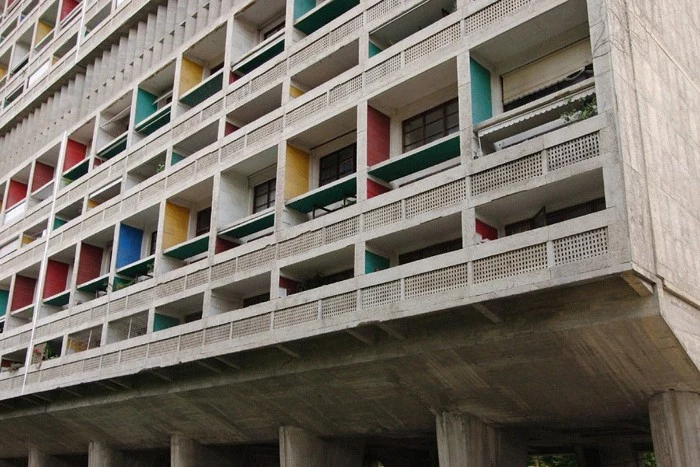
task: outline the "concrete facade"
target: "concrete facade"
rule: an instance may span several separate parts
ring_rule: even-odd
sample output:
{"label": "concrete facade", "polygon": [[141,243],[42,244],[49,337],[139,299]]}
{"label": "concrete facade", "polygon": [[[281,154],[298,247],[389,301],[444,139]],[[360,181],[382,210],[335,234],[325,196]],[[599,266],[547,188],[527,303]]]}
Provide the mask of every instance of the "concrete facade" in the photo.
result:
{"label": "concrete facade", "polygon": [[698,19],[693,3],[584,0],[330,1],[275,0],[6,1],[0,21],[0,170],[0,459],[8,465],[111,465],[402,466],[526,466],[530,455],[568,454],[581,466],[641,466],[644,453],[654,451],[659,467],[691,466],[700,456],[700,243],[700,151]]}

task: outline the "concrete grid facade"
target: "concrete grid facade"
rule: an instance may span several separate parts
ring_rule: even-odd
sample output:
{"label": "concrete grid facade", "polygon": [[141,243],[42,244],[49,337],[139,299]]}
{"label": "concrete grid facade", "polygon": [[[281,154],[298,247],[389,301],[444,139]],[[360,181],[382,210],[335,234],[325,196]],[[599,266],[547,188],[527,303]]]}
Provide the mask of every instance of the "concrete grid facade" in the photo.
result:
{"label": "concrete grid facade", "polygon": [[2,151],[0,187],[0,458],[9,465],[525,466],[528,454],[571,453],[580,466],[641,466],[641,453],[654,450],[659,466],[693,466],[700,457],[700,282],[700,170],[699,13],[692,2],[601,0],[360,0],[144,1],[6,0],[0,25],[0,147]]}

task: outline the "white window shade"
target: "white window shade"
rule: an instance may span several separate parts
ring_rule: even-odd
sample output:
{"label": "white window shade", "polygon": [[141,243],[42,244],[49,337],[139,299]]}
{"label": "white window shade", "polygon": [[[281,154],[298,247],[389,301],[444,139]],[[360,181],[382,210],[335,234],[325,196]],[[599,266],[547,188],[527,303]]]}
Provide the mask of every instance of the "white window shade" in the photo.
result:
{"label": "white window shade", "polygon": [[589,38],[586,38],[519,68],[502,76],[503,84],[503,102],[507,104],[522,97],[553,85],[564,80],[566,77],[592,63],[592,56]]}

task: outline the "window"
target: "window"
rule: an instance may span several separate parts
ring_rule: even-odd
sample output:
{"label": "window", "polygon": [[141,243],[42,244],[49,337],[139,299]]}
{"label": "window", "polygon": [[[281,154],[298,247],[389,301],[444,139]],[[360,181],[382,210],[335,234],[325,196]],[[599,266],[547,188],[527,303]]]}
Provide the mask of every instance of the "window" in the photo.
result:
{"label": "window", "polygon": [[285,25],[285,21],[284,20],[279,23],[270,27],[269,29],[263,30],[263,41],[274,35],[274,34],[283,29],[284,29]]}
{"label": "window", "polygon": [[403,151],[406,152],[446,136],[458,130],[459,126],[458,109],[458,99],[456,98],[408,119],[403,122]]}
{"label": "window", "polygon": [[270,300],[270,296],[269,292],[266,293],[246,298],[243,299],[243,307],[246,307],[261,303],[267,302]]}
{"label": "window", "polygon": [[532,218],[516,222],[505,226],[506,235],[508,236],[542,227],[547,225],[551,225],[571,219],[600,211],[605,209],[605,198],[600,198],[588,202],[565,208],[549,213],[543,208]]}
{"label": "window", "polygon": [[196,226],[196,230],[195,235],[198,236],[209,232],[210,228],[211,214],[211,207],[201,210],[197,213]]}
{"label": "window", "polygon": [[270,207],[274,206],[276,190],[276,177],[271,179],[254,187],[254,191],[253,214],[264,210]]}
{"label": "window", "polygon": [[462,248],[462,238],[457,239],[433,245],[417,250],[416,250],[399,255],[399,264],[401,265],[438,255],[458,250]]}
{"label": "window", "polygon": [[322,186],[356,172],[356,145],[352,144],[328,155],[320,159],[320,169],[319,186]]}
{"label": "window", "polygon": [[157,234],[157,230],[156,230],[151,233],[150,238],[149,251],[149,255],[154,255],[156,251]]}

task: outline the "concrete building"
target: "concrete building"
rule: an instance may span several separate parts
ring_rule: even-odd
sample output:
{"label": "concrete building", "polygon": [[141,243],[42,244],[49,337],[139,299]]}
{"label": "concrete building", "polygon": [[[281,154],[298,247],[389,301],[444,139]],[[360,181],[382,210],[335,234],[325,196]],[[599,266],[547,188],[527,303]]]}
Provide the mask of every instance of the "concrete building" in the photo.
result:
{"label": "concrete building", "polygon": [[570,453],[582,467],[641,466],[641,453],[654,451],[660,467],[700,466],[700,36],[700,11],[694,1],[570,0],[4,0],[0,30],[0,322],[0,458],[5,465],[340,466],[526,466],[528,454]]}

